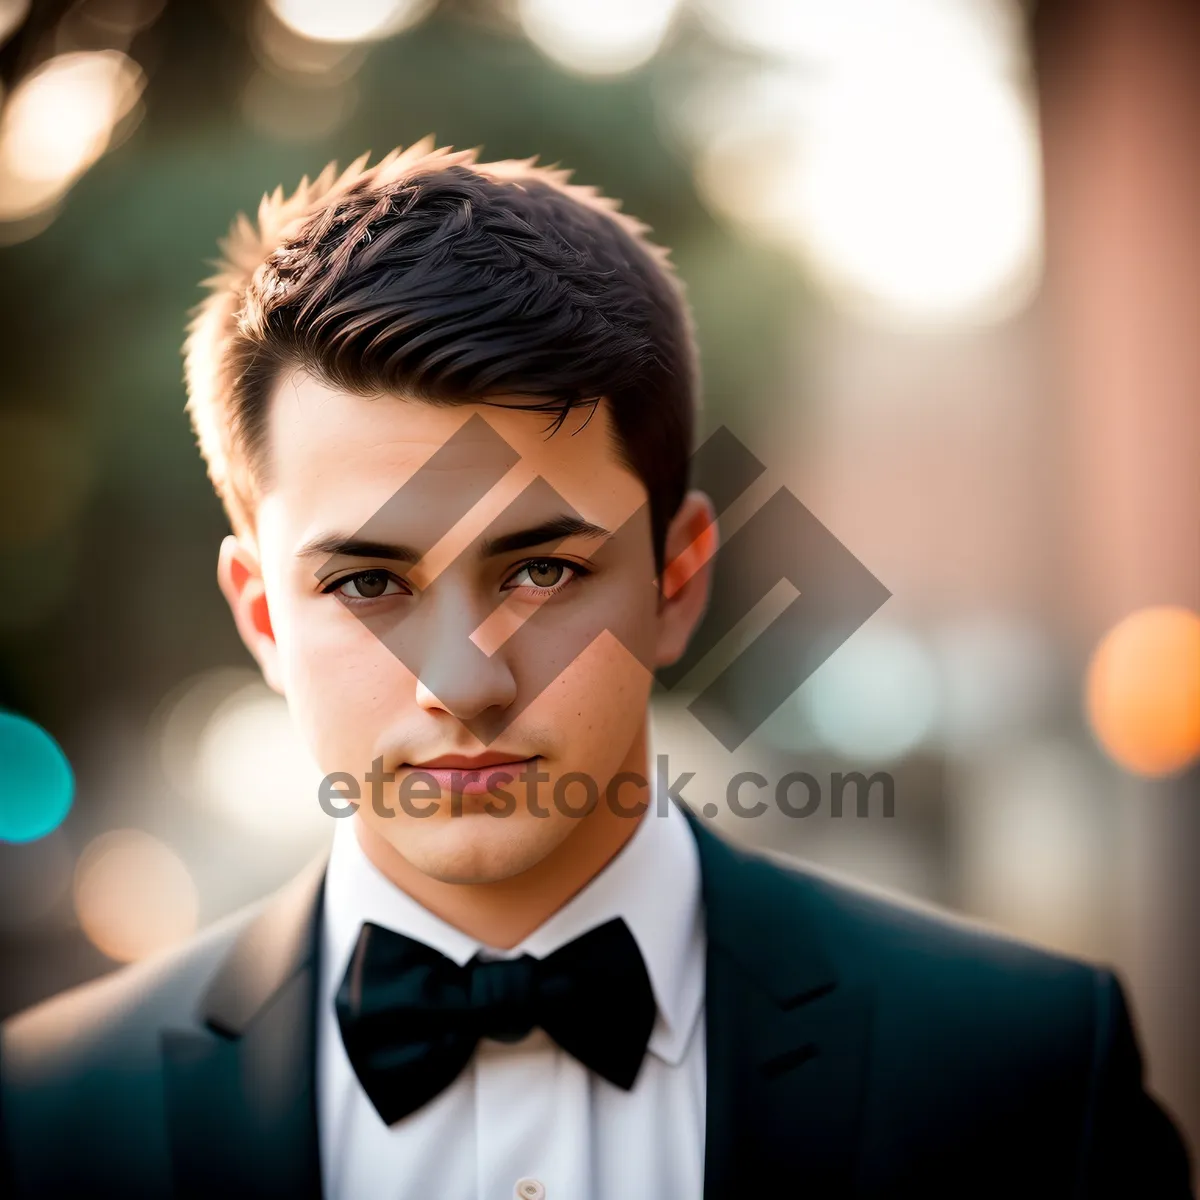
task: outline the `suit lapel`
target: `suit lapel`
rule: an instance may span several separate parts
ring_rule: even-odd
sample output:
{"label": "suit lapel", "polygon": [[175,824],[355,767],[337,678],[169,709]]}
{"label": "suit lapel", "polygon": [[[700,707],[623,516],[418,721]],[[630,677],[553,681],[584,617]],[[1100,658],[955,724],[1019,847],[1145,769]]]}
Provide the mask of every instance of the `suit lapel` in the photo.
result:
{"label": "suit lapel", "polygon": [[325,861],[323,857],[274,896],[239,936],[201,1003],[202,1030],[165,1030],[162,1041],[168,1132],[178,1195],[197,1198],[230,1195],[317,1200],[321,1191],[315,1101],[315,1003],[318,922]]}
{"label": "suit lapel", "polygon": [[802,1195],[810,1200],[853,1195],[855,1157],[872,1001],[870,991],[842,984],[807,915],[804,879],[764,858],[736,849],[688,813],[699,846],[708,942],[706,981],[707,1114],[704,1200],[731,1200],[753,1190],[769,1195]]}

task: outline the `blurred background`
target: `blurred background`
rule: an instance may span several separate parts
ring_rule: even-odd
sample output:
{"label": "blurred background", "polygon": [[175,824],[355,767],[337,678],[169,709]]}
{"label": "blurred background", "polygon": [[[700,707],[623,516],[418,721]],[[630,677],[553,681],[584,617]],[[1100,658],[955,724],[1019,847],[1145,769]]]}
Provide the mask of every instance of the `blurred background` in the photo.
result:
{"label": "blurred background", "polygon": [[895,780],[895,815],[786,817],[714,818],[732,837],[787,853],[1119,969],[1135,1002],[1152,1085],[1200,1147],[1200,74],[1200,6],[1184,0],[680,0],[0,0],[0,1016],[168,945],[289,878],[328,838],[282,703],[256,676],[215,586],[216,547],[227,530],[186,424],[179,352],[187,312],[232,215],[325,164],[420,139],[569,166],[651,224],[689,286],[703,350],[706,431],[725,425],[767,465],[766,476],[728,514],[725,536],[779,486],[787,487],[892,591],[892,598],[734,755],[686,713],[687,687],[663,695],[655,713],[656,748],[696,776],[687,796],[720,799],[733,771],[888,771]]}

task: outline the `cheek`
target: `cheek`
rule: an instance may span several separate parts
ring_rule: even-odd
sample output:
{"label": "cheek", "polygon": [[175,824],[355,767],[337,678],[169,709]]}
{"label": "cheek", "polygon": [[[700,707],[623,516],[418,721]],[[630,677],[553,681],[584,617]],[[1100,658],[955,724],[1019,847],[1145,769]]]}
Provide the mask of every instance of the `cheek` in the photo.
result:
{"label": "cheek", "polygon": [[571,662],[570,666],[530,704],[525,716],[532,726],[554,728],[563,752],[562,770],[587,770],[597,779],[609,777],[620,765],[644,721],[654,676],[615,636],[605,631]]}
{"label": "cheek", "polygon": [[345,770],[361,776],[370,766],[379,732],[395,719],[404,697],[415,698],[416,679],[361,622],[330,610],[338,601],[305,599],[291,605],[285,636],[277,639],[290,711],[324,772]]}

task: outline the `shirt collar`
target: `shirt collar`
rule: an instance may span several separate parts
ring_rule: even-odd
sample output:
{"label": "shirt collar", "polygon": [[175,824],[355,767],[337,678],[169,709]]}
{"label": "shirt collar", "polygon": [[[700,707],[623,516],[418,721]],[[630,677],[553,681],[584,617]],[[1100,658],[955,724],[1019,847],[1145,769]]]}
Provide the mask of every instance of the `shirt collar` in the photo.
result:
{"label": "shirt collar", "polygon": [[598,875],[512,950],[494,950],[433,914],[388,880],[364,855],[351,820],[337,823],[326,875],[323,904],[323,948],[329,991],[335,991],[363,923],[369,921],[421,941],[462,966],[478,952],[487,957],[511,957],[526,953],[541,959],[568,942],[615,917],[623,918],[638,944],[649,975],[658,1010],[648,1049],[672,1066],[682,1061],[702,1004],[705,953],[698,852],[689,824],[674,802],[668,798],[653,801],[632,837]]}

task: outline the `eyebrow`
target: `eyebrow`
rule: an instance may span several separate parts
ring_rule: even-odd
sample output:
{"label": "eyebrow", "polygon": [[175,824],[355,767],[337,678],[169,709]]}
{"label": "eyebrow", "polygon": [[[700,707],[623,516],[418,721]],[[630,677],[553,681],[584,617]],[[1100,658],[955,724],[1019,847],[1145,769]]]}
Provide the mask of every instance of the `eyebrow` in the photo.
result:
{"label": "eyebrow", "polygon": [[[532,527],[485,539],[480,545],[480,557],[487,558],[564,540],[569,537],[596,539],[611,537],[611,531],[571,514],[561,514]],[[422,553],[409,545],[365,539],[354,535],[332,533],[319,535],[297,549],[296,558],[316,556],[384,559],[397,562],[416,563],[423,557]]]}
{"label": "eyebrow", "polygon": [[484,540],[480,548],[481,557],[491,557],[522,550],[575,537],[590,539],[608,538],[612,535],[609,530],[571,514],[561,514],[535,526]]}

